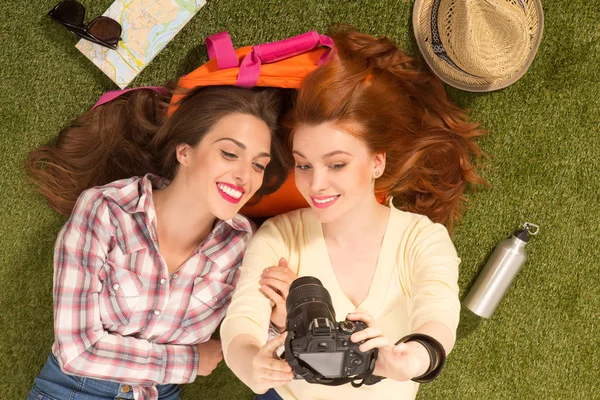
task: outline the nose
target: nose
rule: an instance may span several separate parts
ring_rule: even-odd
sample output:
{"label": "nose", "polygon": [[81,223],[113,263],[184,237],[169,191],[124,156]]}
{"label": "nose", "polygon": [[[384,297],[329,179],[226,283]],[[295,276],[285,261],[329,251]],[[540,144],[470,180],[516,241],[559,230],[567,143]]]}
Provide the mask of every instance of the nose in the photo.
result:
{"label": "nose", "polygon": [[250,173],[251,165],[249,164],[240,162],[238,166],[234,171],[234,179],[237,186],[243,187],[247,184],[250,178]]}
{"label": "nose", "polygon": [[311,178],[311,189],[313,193],[317,193],[321,192],[325,190],[329,187],[329,182],[326,169],[321,169],[313,168]]}

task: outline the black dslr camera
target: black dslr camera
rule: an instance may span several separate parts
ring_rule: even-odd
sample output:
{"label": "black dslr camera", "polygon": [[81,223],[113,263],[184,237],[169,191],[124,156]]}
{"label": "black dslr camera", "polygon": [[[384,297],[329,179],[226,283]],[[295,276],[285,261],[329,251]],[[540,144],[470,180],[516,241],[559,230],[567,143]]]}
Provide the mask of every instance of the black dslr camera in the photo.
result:
{"label": "black dslr camera", "polygon": [[[377,383],[381,379],[372,375],[377,357],[377,349],[361,352],[358,346],[364,342],[353,343],[349,338],[352,334],[367,327],[363,321],[345,321],[337,322],[330,295],[317,278],[307,276],[296,279],[291,285],[286,302],[287,317],[286,326],[288,333],[285,343],[285,359],[293,369],[296,379],[303,379],[310,383],[317,383],[327,385],[340,385],[350,382],[355,386],[359,386],[363,383],[370,384]],[[357,379],[365,379],[360,384],[356,384]]]}

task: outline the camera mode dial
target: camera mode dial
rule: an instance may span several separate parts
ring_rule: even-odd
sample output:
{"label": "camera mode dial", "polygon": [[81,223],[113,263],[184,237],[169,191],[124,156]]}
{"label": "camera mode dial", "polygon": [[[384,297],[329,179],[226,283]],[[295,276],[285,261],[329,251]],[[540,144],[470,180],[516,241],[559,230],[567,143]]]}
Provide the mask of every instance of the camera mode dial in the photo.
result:
{"label": "camera mode dial", "polygon": [[346,333],[347,334],[351,334],[355,332],[356,328],[356,326],[354,322],[347,320],[345,320],[339,325],[342,332]]}

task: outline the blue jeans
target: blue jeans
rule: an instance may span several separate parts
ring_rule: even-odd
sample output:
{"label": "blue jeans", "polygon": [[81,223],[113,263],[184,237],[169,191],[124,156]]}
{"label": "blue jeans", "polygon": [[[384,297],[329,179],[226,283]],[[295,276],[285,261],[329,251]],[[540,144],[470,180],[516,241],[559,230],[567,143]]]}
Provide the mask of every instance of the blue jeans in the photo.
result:
{"label": "blue jeans", "polygon": [[[65,374],[61,370],[54,355],[50,354],[39,375],[35,378],[33,387],[27,399],[28,400],[134,400],[132,386],[109,381]],[[167,384],[163,385],[157,385],[160,400],[179,400],[180,387],[176,384]]]}
{"label": "blue jeans", "polygon": [[255,396],[254,400],[282,400],[282,399],[274,389],[269,389],[266,393],[259,395]]}

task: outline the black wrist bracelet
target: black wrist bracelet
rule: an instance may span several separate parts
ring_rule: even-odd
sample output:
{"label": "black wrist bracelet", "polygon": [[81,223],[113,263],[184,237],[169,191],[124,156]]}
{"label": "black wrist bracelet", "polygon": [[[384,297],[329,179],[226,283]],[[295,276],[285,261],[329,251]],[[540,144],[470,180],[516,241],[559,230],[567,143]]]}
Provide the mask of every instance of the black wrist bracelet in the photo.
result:
{"label": "black wrist bracelet", "polygon": [[410,379],[419,383],[427,383],[433,381],[440,374],[446,359],[446,353],[444,348],[439,341],[428,335],[418,333],[414,334],[410,334],[400,339],[395,345],[412,341],[416,341],[424,346],[430,355],[430,365],[426,372],[423,375]]}

